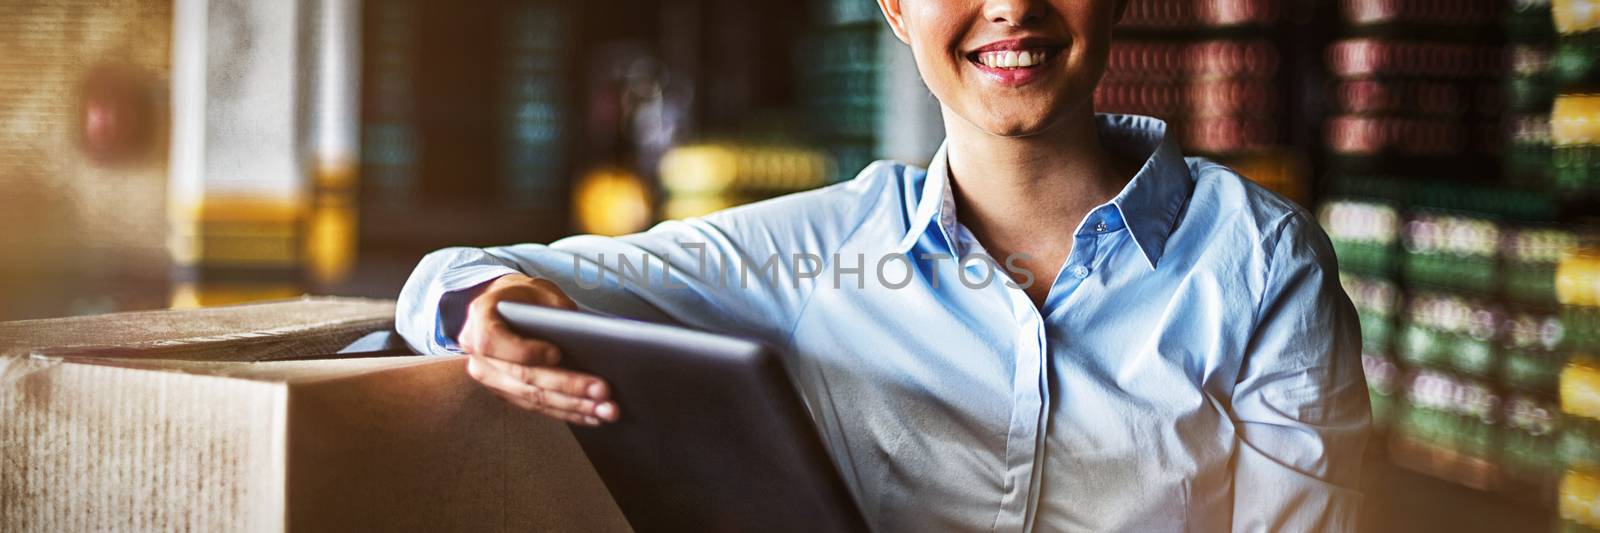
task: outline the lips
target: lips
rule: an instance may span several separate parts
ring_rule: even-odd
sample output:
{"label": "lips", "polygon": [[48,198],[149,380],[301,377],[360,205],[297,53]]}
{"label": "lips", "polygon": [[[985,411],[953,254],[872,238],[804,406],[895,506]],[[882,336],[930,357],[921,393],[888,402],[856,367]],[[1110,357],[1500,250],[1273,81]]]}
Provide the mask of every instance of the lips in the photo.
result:
{"label": "lips", "polygon": [[1035,79],[1044,72],[1044,66],[1059,56],[1065,46],[1056,41],[1042,38],[1027,38],[993,42],[966,53],[966,59],[987,77],[1004,85],[1013,86],[1025,84]]}
{"label": "lips", "polygon": [[1044,49],[984,52],[976,54],[976,61],[985,66],[993,68],[1028,68],[1044,63],[1049,55],[1049,51]]}

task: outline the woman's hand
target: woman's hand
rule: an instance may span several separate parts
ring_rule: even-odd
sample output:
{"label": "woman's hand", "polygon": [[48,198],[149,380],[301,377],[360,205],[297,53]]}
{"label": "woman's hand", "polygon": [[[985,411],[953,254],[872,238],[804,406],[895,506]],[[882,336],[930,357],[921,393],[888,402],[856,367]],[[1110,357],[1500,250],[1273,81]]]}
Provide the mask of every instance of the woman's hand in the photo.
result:
{"label": "woman's hand", "polygon": [[572,310],[577,306],[552,282],[512,273],[494,280],[469,303],[468,317],[458,337],[459,344],[469,355],[467,373],[492,392],[518,407],[572,423],[593,426],[616,420],[619,415],[617,405],[609,400],[609,386],[598,377],[556,367],[561,358],[560,349],[542,340],[523,337],[513,331],[495,309],[501,300]]}

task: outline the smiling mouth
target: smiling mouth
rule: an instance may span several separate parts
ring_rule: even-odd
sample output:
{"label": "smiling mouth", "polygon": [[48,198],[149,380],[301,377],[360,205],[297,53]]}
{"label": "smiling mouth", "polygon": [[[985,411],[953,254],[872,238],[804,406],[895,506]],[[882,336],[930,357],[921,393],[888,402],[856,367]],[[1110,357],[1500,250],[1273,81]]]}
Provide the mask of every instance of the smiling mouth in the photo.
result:
{"label": "smiling mouth", "polygon": [[1025,69],[1036,67],[1043,64],[1056,55],[1057,51],[1046,48],[1034,48],[1032,49],[977,52],[969,53],[967,59],[978,65],[992,69],[1008,70]]}

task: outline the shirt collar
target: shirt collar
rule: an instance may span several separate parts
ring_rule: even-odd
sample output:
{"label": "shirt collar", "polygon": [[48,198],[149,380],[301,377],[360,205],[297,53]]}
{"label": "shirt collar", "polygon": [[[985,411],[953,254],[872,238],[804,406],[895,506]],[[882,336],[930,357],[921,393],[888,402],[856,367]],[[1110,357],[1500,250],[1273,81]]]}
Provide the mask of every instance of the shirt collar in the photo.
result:
{"label": "shirt collar", "polygon": [[[1109,150],[1128,155],[1145,156],[1144,164],[1118,195],[1108,202],[1092,210],[1082,223],[1101,217],[1109,207],[1129,230],[1132,238],[1151,268],[1155,268],[1193,186],[1188,166],[1178,145],[1167,133],[1167,122],[1154,118],[1134,115],[1096,114],[1096,120],[1101,142]],[[915,205],[908,205],[908,231],[898,246],[898,251],[904,253],[910,250],[931,225],[937,227],[939,236],[956,255],[962,255],[953,195],[950,190],[946,143],[941,145],[931,161]]]}

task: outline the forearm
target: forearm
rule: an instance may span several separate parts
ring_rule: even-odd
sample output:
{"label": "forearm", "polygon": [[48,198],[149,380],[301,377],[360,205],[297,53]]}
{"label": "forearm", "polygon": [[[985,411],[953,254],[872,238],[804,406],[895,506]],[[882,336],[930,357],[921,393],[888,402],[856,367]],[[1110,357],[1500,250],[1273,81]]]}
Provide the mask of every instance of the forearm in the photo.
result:
{"label": "forearm", "polygon": [[552,282],[583,310],[656,322],[676,323],[696,328],[778,342],[786,332],[803,288],[793,284],[762,279],[744,279],[740,267],[751,254],[703,224],[669,223],[647,233],[617,238],[583,236],[566,239],[547,246],[532,244],[487,248],[448,248],[425,256],[403,289],[397,311],[397,326],[412,348],[427,353],[457,352],[452,334],[459,329],[473,288],[505,275],[519,273]]}

